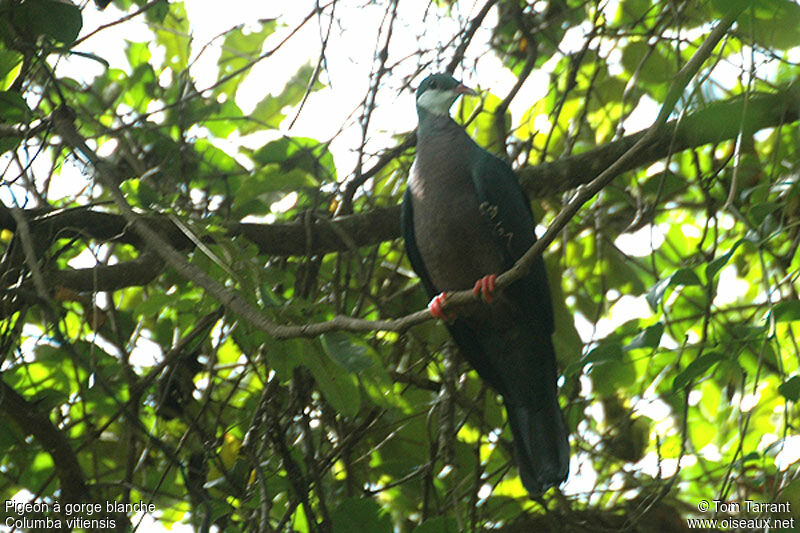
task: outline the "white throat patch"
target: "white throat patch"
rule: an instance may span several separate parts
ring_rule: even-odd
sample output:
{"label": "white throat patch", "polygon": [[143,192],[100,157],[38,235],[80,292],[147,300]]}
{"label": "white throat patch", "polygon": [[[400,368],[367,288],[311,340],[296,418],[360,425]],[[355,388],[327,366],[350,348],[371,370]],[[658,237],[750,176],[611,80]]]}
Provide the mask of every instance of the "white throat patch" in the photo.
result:
{"label": "white throat patch", "polygon": [[429,89],[419,96],[417,100],[417,105],[434,114],[441,115],[448,115],[451,107],[458,95],[451,91],[447,90]]}

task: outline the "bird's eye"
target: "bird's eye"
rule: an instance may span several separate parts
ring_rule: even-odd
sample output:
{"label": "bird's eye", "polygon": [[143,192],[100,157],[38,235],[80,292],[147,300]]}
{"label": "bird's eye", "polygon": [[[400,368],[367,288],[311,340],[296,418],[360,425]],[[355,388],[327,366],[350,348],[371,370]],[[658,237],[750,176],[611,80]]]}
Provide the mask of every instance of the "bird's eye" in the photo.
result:
{"label": "bird's eye", "polygon": [[438,85],[439,84],[435,81],[432,81],[430,84],[430,88],[432,89],[436,89]]}

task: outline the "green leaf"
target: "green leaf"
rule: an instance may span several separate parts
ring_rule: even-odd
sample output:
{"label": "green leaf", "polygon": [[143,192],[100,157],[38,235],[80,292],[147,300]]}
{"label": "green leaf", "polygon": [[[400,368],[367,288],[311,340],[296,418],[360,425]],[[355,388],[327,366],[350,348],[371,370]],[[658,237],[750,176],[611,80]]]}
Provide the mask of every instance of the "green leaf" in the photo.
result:
{"label": "green leaf", "polygon": [[0,154],[3,154],[8,151],[16,149],[21,143],[23,137],[11,136],[6,136],[0,137]]}
{"label": "green leaf", "polygon": [[784,0],[761,0],[754,2],[739,0],[752,9],[744,11],[738,18],[737,22],[742,35],[752,36],[756,43],[767,49],[776,50],[774,49],[784,50],[800,45],[800,7],[796,2]]}
{"label": "green leaf", "polygon": [[623,349],[626,351],[644,347],[650,348],[654,348],[658,347],[664,331],[664,323],[659,322],[646,328],[639,334],[628,344]]}
{"label": "green leaf", "polygon": [[697,412],[693,410],[690,412],[687,426],[692,444],[695,449],[701,449],[712,441],[718,434],[717,428],[706,420]]}
{"label": "green leaf", "polygon": [[[308,346],[306,342],[296,339],[290,339],[279,343],[269,340],[262,344],[265,350],[268,367],[276,372],[278,379],[282,381],[287,381],[291,379],[294,369],[303,363]],[[259,344],[259,334],[252,330],[244,332],[244,336],[240,331],[236,340],[238,346],[246,353],[249,347],[254,350]]]}
{"label": "green leaf", "polygon": [[800,320],[800,301],[796,300],[787,300],[776,303],[771,312],[772,318],[775,322],[790,322]]}
{"label": "green leaf", "polygon": [[780,209],[780,204],[772,201],[766,201],[768,202],[763,202],[753,205],[748,211],[748,218],[756,223],[754,225],[759,225],[765,220],[767,216],[771,215]]}
{"label": "green leaf", "polygon": [[219,138],[226,138],[238,128],[244,115],[241,110],[231,98],[220,105],[215,106],[214,112],[202,121],[203,125],[208,128],[213,135]]}
{"label": "green leaf", "polygon": [[281,111],[285,106],[284,102],[280,99],[268,94],[260,101],[256,105],[254,109],[248,116],[251,120],[240,127],[240,131],[244,134],[251,133],[259,130],[263,128],[274,129],[278,129],[285,116]]}
{"label": "green leaf", "polygon": [[171,2],[169,6],[169,11],[160,26],[156,26],[156,42],[165,48],[165,62],[177,74],[182,73],[188,66],[189,56],[191,45],[190,29],[188,16],[183,2]]}
{"label": "green leaf", "polygon": [[794,375],[778,387],[778,392],[790,401],[797,402],[800,397],[800,375]]}
{"label": "green leaf", "polygon": [[22,96],[16,92],[12,91],[0,91],[0,123],[15,124],[24,123],[28,121],[31,112]]}
{"label": "green leaf", "polygon": [[345,369],[352,373],[359,373],[371,367],[373,363],[372,359],[368,355],[366,346],[357,344],[352,341],[350,336],[342,332],[334,332],[321,335],[320,340],[323,348],[328,355]]}
{"label": "green leaf", "polygon": [[146,299],[139,304],[136,309],[137,314],[147,317],[152,316],[157,317],[161,312],[163,310],[169,307],[174,301],[174,297],[163,293],[154,292]]}
{"label": "green leaf", "polygon": [[294,190],[301,187],[318,187],[321,182],[334,181],[336,176],[336,170],[332,156],[325,145],[313,139],[302,137],[282,137],[263,146],[250,155],[257,167],[268,174],[258,177],[261,172],[256,172],[257,180],[261,181],[268,176],[271,184],[269,190],[276,191],[280,190],[285,191]]}
{"label": "green leaf", "polygon": [[204,171],[208,173],[207,179],[212,180],[218,177],[220,173],[231,174],[246,173],[245,169],[236,160],[223,150],[205,139],[198,139],[195,143],[195,148],[205,164],[202,167]]}
{"label": "green leaf", "polygon": [[622,359],[624,353],[621,344],[615,341],[604,341],[588,353],[578,361],[568,366],[565,371],[565,375],[572,375],[578,373],[586,365],[592,363],[601,363],[613,360],[618,360]]}
{"label": "green leaf", "polygon": [[676,71],[675,61],[662,54],[663,50],[661,46],[653,46],[643,41],[637,40],[629,43],[623,50],[621,62],[627,71],[632,75],[637,72],[639,80],[648,82],[659,83],[663,83],[671,80]]}
{"label": "green leaf", "polygon": [[620,344],[616,342],[610,342],[606,343],[603,343],[598,346],[589,352],[586,357],[582,361],[583,364],[603,362],[610,360],[620,359],[623,354],[623,350]]}
{"label": "green leaf", "polygon": [[743,10],[753,5],[754,4],[753,0],[712,0],[711,5],[719,12],[725,14]]}
{"label": "green leaf", "polygon": [[[253,120],[243,124],[240,130],[243,134],[250,133],[266,127],[267,128],[277,129],[285,117],[282,109],[298,104],[307,90],[315,70],[311,65],[307,64],[300,67],[287,83],[280,95],[266,95],[248,116]],[[324,86],[316,80],[310,90],[318,90]]]}
{"label": "green leaf", "polygon": [[145,17],[148,23],[162,24],[169,13],[169,3],[167,0],[163,0],[156,3],[149,9],[145,10]]}
{"label": "green leaf", "polygon": [[290,192],[305,188],[312,188],[318,185],[316,181],[304,171],[299,169],[294,169],[284,172],[273,167],[261,170],[243,180],[234,195],[233,203],[237,216],[241,217],[250,214],[266,214],[269,209],[269,204],[280,199],[281,195],[273,194],[280,192]]}
{"label": "green leaf", "polygon": [[334,533],[368,532],[373,533],[393,533],[393,528],[390,515],[374,500],[366,498],[350,498],[343,500],[331,514],[331,518]]}
{"label": "green leaf", "polygon": [[658,307],[660,304],[667,289],[670,285],[672,277],[671,276],[660,280],[655,284],[651,288],[646,295],[646,299],[653,311],[658,311]]}
{"label": "green leaf", "polygon": [[157,77],[151,65],[147,63],[142,63],[134,69],[130,76],[126,78],[125,82],[127,88],[122,95],[122,101],[133,108],[144,113],[150,103],[153,99],[153,90],[157,83]]}
{"label": "green leaf", "polygon": [[693,270],[688,268],[684,268],[677,271],[670,276],[659,281],[652,287],[646,296],[646,299],[653,311],[657,311],[659,306],[668,287],[681,285],[686,286],[701,285],[702,283]]}
{"label": "green leaf", "polygon": [[71,3],[58,0],[27,0],[17,7],[14,11],[13,17],[16,24],[22,27],[35,36],[44,35],[62,43],[69,44],[75,41],[82,27],[82,16],[79,8]]}
{"label": "green leaf", "polygon": [[735,252],[738,248],[745,240],[741,239],[736,241],[729,251],[722,255],[716,258],[707,265],[706,270],[706,279],[709,280],[713,279],[716,274],[728,263]]}
{"label": "green leaf", "polygon": [[151,59],[151,54],[149,48],[149,43],[143,42],[137,42],[127,41],[127,45],[125,53],[129,63],[133,69],[134,69],[143,64],[148,64]]}
{"label": "green leaf", "polygon": [[293,158],[296,158],[304,153],[313,154],[313,149],[319,146],[319,142],[313,139],[304,137],[284,137],[270,142],[255,151],[252,157],[254,161],[260,165],[267,165],[273,163],[278,163],[285,164]]}
{"label": "green leaf", "polygon": [[[220,80],[246,67],[251,66],[260,54],[265,39],[274,32],[277,25],[275,20],[260,20],[258,29],[253,29],[249,26],[246,27],[242,25],[227,32],[222,47],[222,52],[217,64],[219,69],[218,79]],[[232,99],[235,95],[237,88],[245,77],[245,73],[243,72],[216,86],[213,95],[226,94]]]}
{"label": "green leaf", "polygon": [[12,50],[6,50],[0,49],[0,90],[7,90],[13,83],[19,74],[23,58],[22,54]]}
{"label": "green leaf", "polygon": [[685,286],[699,286],[703,284],[693,269],[687,268],[682,268],[675,272],[671,277],[671,285],[676,286],[680,285]]}
{"label": "green leaf", "polygon": [[340,366],[324,355],[317,353],[301,354],[302,364],[310,370],[325,398],[331,405],[335,409],[344,416],[355,416],[358,412],[361,403],[360,392],[354,376],[350,374]]}
{"label": "green leaf", "polygon": [[702,415],[712,421],[718,414],[722,397],[722,390],[718,383],[713,380],[705,380],[700,386],[699,388],[701,395],[698,406]]}
{"label": "green leaf", "polygon": [[599,394],[612,394],[621,389],[623,390],[636,382],[637,375],[632,361],[627,353],[621,352],[620,357],[607,360],[593,364],[589,373],[593,384]]}
{"label": "green leaf", "polygon": [[658,196],[662,202],[665,198],[670,198],[674,195],[687,188],[688,182],[683,176],[669,170],[657,173],[645,179],[641,186],[643,192],[654,197]]}
{"label": "green leaf", "polygon": [[672,388],[674,393],[683,389],[692,381],[699,377],[716,364],[726,358],[724,354],[717,352],[711,352],[701,356],[693,361],[681,372],[674,379]]}
{"label": "green leaf", "polygon": [[305,514],[304,505],[298,505],[293,515],[293,520],[291,524],[291,530],[300,533],[307,533],[310,529],[308,524],[308,520]]}
{"label": "green leaf", "polygon": [[648,15],[653,15],[658,12],[658,8],[649,0],[625,0],[619,3],[615,17],[615,24],[634,24],[640,21]]}

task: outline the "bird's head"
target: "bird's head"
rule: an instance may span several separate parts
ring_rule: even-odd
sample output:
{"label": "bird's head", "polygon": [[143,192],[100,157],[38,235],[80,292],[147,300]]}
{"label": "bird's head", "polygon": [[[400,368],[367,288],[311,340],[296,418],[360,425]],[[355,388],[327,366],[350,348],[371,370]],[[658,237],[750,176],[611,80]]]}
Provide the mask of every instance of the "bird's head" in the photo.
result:
{"label": "bird's head", "polygon": [[444,73],[439,73],[428,76],[419,86],[416,93],[416,101],[418,111],[423,109],[429,113],[437,115],[447,115],[451,106],[460,95],[465,94],[473,95],[476,94],[473,90],[467,87],[448,74]]}

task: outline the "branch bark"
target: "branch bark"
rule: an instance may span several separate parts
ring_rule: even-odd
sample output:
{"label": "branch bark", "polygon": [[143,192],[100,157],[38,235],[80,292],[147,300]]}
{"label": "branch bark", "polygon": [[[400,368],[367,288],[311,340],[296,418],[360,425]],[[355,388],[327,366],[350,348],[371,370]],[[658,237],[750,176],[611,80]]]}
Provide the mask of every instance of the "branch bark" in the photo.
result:
{"label": "branch bark", "polygon": [[[787,109],[800,105],[800,96],[796,86],[775,94],[752,96],[745,107],[745,99],[735,99],[711,106],[679,122],[666,123],[679,95],[709,56],[737,15],[731,13],[722,19],[686,65],[675,77],[659,115],[649,129],[603,147],[547,165],[541,165],[521,174],[523,184],[535,191],[531,182],[557,183],[555,190],[564,190],[575,185],[575,178],[559,180],[554,176],[581,175],[579,183],[586,183],[556,218],[542,237],[512,268],[498,277],[498,289],[503,288],[523,276],[531,264],[582,205],[622,172],[656,160],[676,150],[735,137],[744,129],[749,132],[783,123]],[[134,239],[139,238],[153,252],[185,278],[204,288],[223,305],[241,316],[250,323],[275,338],[312,337],[331,331],[343,330],[361,332],[384,330],[401,331],[431,318],[427,310],[421,310],[397,319],[370,321],[340,315],[326,322],[301,325],[286,325],[273,322],[234,291],[230,290],[187,261],[172,243],[164,238],[164,226],[135,213],[126,202],[104,162],[85,144],[72,123],[73,117],[61,110],[54,114],[54,125],[66,142],[89,159],[101,181],[109,190],[123,216],[119,223],[124,235],[130,225]],[[231,235],[242,234],[273,255],[277,249],[290,255],[297,246],[297,253],[323,253],[376,243],[400,236],[398,206],[363,214],[315,222],[311,233],[314,237],[309,249],[307,225],[281,224],[269,226],[235,224],[230,227]],[[460,305],[476,299],[471,290],[450,293],[447,306]],[[169,224],[167,234],[176,234],[187,240],[180,230]],[[320,237],[326,230],[330,232],[322,246]],[[582,172],[571,173],[576,165],[583,166]],[[726,124],[725,117],[733,118]]]}
{"label": "branch bark", "polygon": [[0,410],[17,424],[21,430],[32,435],[36,439],[52,458],[55,470],[60,482],[62,502],[72,502],[91,501],[91,495],[76,455],[64,433],[60,431],[53,425],[48,416],[44,415],[0,378]]}
{"label": "branch bark", "polygon": [[[648,145],[616,167],[618,174],[648,165],[668,155],[686,149],[733,139],[742,131],[746,135],[760,130],[798,121],[798,114],[789,115],[789,110],[800,108],[800,83],[773,93],[752,95],[746,105],[743,97],[713,104],[678,121],[670,121],[660,129]],[[274,256],[315,255],[347,250],[352,243],[360,247],[377,244],[400,236],[400,206],[391,206],[323,221],[311,222],[311,247],[306,246],[307,226],[303,223],[278,223],[274,224],[230,223],[228,229],[230,237],[243,236],[257,245],[261,253]],[[642,131],[585,152],[555,161],[522,168],[517,173],[524,188],[536,199],[569,190],[590,182],[621,157],[646,134]],[[42,214],[40,210],[26,210],[33,232],[38,236],[71,236],[80,234],[98,240],[116,240],[137,245],[142,243],[121,215],[83,208]],[[145,218],[175,248],[184,250],[193,248],[193,243],[165,217],[154,216]],[[0,209],[0,228],[15,230],[14,220]],[[350,235],[352,242],[348,244],[341,238],[342,234]]]}

